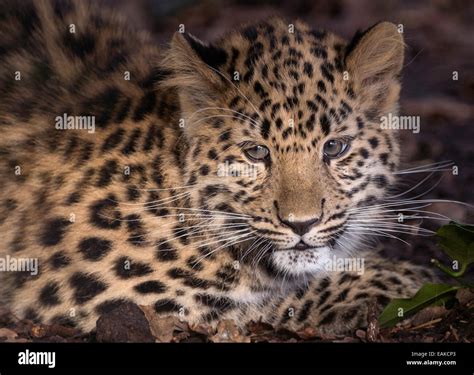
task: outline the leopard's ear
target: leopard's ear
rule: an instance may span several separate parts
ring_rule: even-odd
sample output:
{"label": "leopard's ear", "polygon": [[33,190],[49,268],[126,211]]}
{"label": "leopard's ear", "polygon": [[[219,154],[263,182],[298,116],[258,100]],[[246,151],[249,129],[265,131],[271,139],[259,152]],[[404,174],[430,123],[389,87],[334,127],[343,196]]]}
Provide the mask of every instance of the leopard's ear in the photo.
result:
{"label": "leopard's ear", "polygon": [[184,84],[193,87],[200,86],[202,90],[203,85],[211,86],[215,89],[222,85],[222,79],[219,75],[219,69],[227,60],[227,53],[222,49],[211,44],[206,43],[188,33],[182,33],[176,32],[173,37],[171,43],[171,47],[164,62],[173,73],[176,85]]}
{"label": "leopard's ear", "polygon": [[383,113],[393,112],[397,111],[400,86],[399,79],[404,59],[404,42],[401,34],[393,23],[387,22],[380,22],[362,33],[357,33],[346,48],[345,65],[354,84],[354,88],[370,116],[377,116]]}
{"label": "leopard's ear", "polygon": [[222,95],[228,85],[220,71],[227,60],[227,53],[222,49],[216,46],[209,44],[203,42],[189,34],[176,33],[173,37],[170,47],[160,65],[169,73],[166,79],[161,82],[160,86],[164,89],[174,89],[178,93],[181,111],[185,117],[190,116],[201,108],[216,106],[218,100]]}

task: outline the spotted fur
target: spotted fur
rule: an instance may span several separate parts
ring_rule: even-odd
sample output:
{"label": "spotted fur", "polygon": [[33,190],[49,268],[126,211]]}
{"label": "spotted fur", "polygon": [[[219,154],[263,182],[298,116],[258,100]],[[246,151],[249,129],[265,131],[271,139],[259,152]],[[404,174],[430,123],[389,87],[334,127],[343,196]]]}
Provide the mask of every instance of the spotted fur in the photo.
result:
{"label": "spotted fur", "polygon": [[[393,173],[398,166],[399,148],[395,135],[378,127],[379,116],[396,111],[400,87],[399,76],[403,61],[403,39],[392,23],[380,23],[348,42],[331,33],[315,30],[300,21],[291,25],[279,18],[242,28],[209,45],[188,34],[175,34],[168,50],[159,51],[146,35],[132,29],[114,13],[83,2],[22,2],[21,6],[3,1],[0,22],[0,99],[1,153],[0,220],[3,256],[39,258],[39,275],[33,276],[19,272],[1,274],[1,300],[18,316],[49,323],[57,322],[92,331],[98,317],[125,301],[154,306],[157,315],[176,314],[187,321],[212,323],[228,317],[243,325],[259,318],[272,324],[294,328],[312,325],[329,332],[342,332],[364,325],[368,300],[375,298],[383,305],[391,297],[411,295],[421,283],[420,269],[403,262],[395,266],[364,247],[358,237],[345,228],[353,209],[381,199],[395,180]],[[365,273],[329,272],[323,266],[333,255],[347,256],[357,250],[365,260]],[[95,116],[96,132],[54,129],[54,118],[61,114]],[[350,150],[337,160],[324,157],[323,146],[327,140],[342,137],[350,141]],[[263,162],[251,162],[242,150],[252,144],[265,145],[271,156]],[[219,168],[229,165],[256,171],[254,175],[219,174]],[[304,251],[296,248],[301,240],[308,246]],[[21,80],[15,81],[15,72],[21,72]]]}

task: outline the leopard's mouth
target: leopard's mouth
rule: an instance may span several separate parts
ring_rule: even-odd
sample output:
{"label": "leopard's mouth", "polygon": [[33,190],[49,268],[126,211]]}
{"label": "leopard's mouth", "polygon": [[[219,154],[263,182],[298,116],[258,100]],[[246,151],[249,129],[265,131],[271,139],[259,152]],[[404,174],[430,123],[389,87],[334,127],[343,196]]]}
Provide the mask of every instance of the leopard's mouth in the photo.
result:
{"label": "leopard's mouth", "polygon": [[310,244],[302,239],[295,245],[291,247],[280,247],[274,250],[278,251],[293,250],[293,251],[302,252],[310,250],[315,250],[328,248],[333,250],[337,244],[337,239],[343,234],[344,230],[341,230],[336,233],[331,235],[329,239],[325,242],[320,243],[316,244]]}
{"label": "leopard's mouth", "polygon": [[298,244],[293,247],[287,248],[278,248],[274,250],[279,251],[294,251],[303,252],[309,250],[315,250],[329,247],[328,244],[316,245],[310,245],[305,242],[302,239]]}
{"label": "leopard's mouth", "polygon": [[332,251],[338,249],[338,239],[343,235],[346,230],[346,222],[340,224],[335,232],[320,234],[319,238],[317,234],[308,239],[301,236],[296,244],[294,242],[289,244],[290,241],[287,238],[287,234],[276,230],[265,229],[250,225],[251,228],[261,240],[260,245],[269,245],[268,248],[272,252],[292,251],[298,253],[313,252],[319,250],[323,251],[328,250]]}

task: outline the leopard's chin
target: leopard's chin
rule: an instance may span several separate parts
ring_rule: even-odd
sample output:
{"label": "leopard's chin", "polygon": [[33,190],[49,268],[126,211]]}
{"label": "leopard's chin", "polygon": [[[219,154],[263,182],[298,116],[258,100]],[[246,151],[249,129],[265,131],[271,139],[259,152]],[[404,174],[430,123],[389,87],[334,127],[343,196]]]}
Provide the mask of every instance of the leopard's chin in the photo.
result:
{"label": "leopard's chin", "polygon": [[326,274],[327,265],[331,260],[334,253],[329,246],[323,246],[325,247],[309,248],[304,250],[292,249],[282,249],[275,251],[271,254],[271,260],[275,268],[279,270],[282,274],[296,276],[306,276]]}

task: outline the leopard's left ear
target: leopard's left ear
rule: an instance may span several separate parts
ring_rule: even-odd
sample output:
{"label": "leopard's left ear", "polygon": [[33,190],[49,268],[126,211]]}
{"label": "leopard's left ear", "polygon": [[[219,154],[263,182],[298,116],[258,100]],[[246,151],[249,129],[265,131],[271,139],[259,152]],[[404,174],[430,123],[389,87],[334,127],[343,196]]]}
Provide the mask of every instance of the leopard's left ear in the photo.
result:
{"label": "leopard's left ear", "polygon": [[400,87],[399,79],[404,59],[404,43],[402,35],[398,30],[397,26],[389,22],[382,22],[373,26],[364,32],[356,34],[346,49],[345,64],[350,76],[353,81],[355,90],[365,106],[368,113],[375,116],[397,110]]}
{"label": "leopard's left ear", "polygon": [[202,41],[188,33],[182,33],[176,32],[173,37],[171,43],[171,47],[165,60],[165,63],[171,71],[175,72],[174,76],[179,79],[178,86],[181,81],[189,86],[212,86],[216,88],[223,83],[219,73],[219,69],[227,60],[227,54],[225,50],[208,43]]}
{"label": "leopard's left ear", "polygon": [[[169,50],[161,63],[161,67],[168,72],[167,78],[160,83],[161,89],[172,89],[177,91],[180,103],[181,111],[185,117],[189,116],[197,110],[201,108],[216,106],[218,100],[225,91],[228,86],[227,82],[223,79],[220,70],[227,60],[228,57],[226,51],[216,46],[201,41],[190,34],[177,33],[173,37]],[[187,132],[193,130],[186,127]]]}

